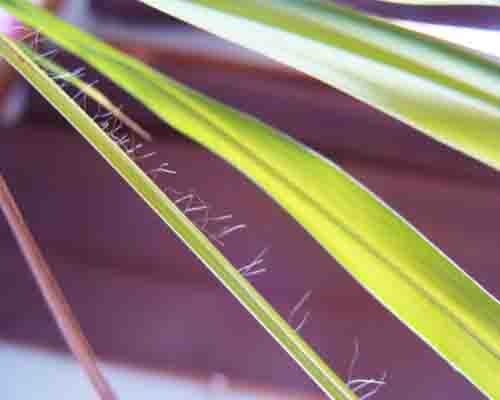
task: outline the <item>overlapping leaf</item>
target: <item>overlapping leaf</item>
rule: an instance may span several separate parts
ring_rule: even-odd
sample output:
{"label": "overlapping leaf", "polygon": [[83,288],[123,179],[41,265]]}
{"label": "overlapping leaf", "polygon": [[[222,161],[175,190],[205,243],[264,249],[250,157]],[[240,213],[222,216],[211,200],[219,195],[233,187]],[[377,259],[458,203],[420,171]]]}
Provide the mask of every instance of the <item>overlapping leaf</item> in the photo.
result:
{"label": "overlapping leaf", "polygon": [[[500,398],[497,376],[500,372],[500,307],[498,301],[488,294],[437,249],[363,187],[334,165],[317,154],[257,120],[212,100],[159,74],[137,61],[113,49],[21,0],[0,0],[0,4],[27,23],[36,27],[67,49],[77,54],[124,88],[170,124],[233,164],[270,194],[292,215],[370,292],[485,393],[494,398]],[[443,95],[449,95],[462,106],[454,112],[466,112],[487,127],[497,124],[497,111],[487,100],[493,102],[494,96],[486,94],[486,90],[472,89],[448,77],[445,81],[454,84],[441,90]],[[496,142],[491,131],[483,138],[480,132],[466,143]],[[453,97],[461,89],[481,94],[478,99]],[[451,116],[449,111],[446,115],[432,114],[426,117],[436,125],[446,124],[441,118]],[[372,90],[384,98],[384,88],[374,78]],[[304,38],[298,53],[310,46],[317,51],[316,43]],[[378,60],[380,55],[373,47],[368,54]],[[351,57],[340,63],[345,67],[357,57]],[[446,109],[445,105],[433,104],[438,112]],[[221,0],[213,4],[230,6],[229,2]],[[247,3],[233,2],[246,10]],[[303,64],[308,62],[308,53],[303,56]],[[168,0],[173,3],[184,4],[193,3]],[[264,43],[275,41],[268,36]],[[354,73],[351,77],[353,86],[356,80]],[[275,31],[263,29],[269,35]],[[389,79],[381,75],[376,75],[380,79]],[[411,82],[410,75],[403,74]],[[481,145],[480,150],[488,147]]]}
{"label": "overlapping leaf", "polygon": [[147,4],[217,35],[291,66],[349,94],[424,132],[435,139],[467,154],[500,170],[500,96],[498,90],[500,83],[500,66],[491,61],[439,40],[426,36],[321,0],[247,0],[243,1],[225,0],[140,0]]}
{"label": "overlapping leaf", "polygon": [[128,183],[141,197],[174,231],[196,255],[295,360],[310,376],[330,398],[346,400],[357,400],[356,395],[335,374],[272,307],[248,282],[240,273],[209,241],[156,185],[100,128],[92,119],[41,70],[26,56],[30,54],[18,46],[4,35],[0,33],[0,57],[3,57],[17,69],[89,142]]}

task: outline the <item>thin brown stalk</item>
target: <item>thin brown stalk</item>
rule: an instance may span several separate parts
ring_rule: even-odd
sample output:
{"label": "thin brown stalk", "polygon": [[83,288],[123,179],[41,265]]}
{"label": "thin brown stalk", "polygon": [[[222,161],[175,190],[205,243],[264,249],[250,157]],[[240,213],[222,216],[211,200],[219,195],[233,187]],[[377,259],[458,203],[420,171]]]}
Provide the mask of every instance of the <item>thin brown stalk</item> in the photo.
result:
{"label": "thin brown stalk", "polygon": [[113,400],[117,399],[111,387],[97,366],[97,358],[89,343],[85,337],[78,322],[65,298],[63,293],[51,271],[26,223],[4,178],[0,173],[0,208],[3,212],[29,267],[68,346],[89,378],[101,400]]}

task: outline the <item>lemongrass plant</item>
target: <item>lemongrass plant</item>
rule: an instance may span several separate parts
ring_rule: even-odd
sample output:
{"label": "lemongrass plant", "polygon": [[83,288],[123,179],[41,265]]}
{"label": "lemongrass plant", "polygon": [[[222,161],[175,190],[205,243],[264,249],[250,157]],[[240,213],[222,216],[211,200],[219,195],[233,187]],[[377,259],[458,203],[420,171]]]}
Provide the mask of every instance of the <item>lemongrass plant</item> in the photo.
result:
{"label": "lemongrass plant", "polygon": [[[371,294],[483,393],[493,399],[500,399],[500,303],[399,215],[335,164],[259,120],[220,103],[177,82],[24,0],[0,0],[0,6],[100,71],[172,126],[230,163],[269,194]],[[500,169],[500,97],[496,91],[500,80],[500,65],[477,54],[333,3],[319,0],[140,0],[148,5],[297,69],[353,96],[416,128],[425,134],[462,152],[495,169]],[[252,286],[249,282],[128,156],[41,68],[37,59],[4,35],[0,37],[0,55],[16,68],[90,143],[131,186],[291,356],[331,399],[357,399],[356,395]]]}

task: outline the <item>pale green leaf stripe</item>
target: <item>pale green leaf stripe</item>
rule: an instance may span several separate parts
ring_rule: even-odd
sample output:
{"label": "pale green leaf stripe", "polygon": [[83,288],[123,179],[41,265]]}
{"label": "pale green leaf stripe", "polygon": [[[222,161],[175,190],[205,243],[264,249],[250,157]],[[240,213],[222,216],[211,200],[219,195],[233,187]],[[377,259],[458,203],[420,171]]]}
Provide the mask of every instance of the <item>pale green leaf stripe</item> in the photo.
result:
{"label": "pale green leaf stripe", "polygon": [[496,382],[500,369],[500,304],[467,276],[451,261],[344,172],[320,156],[251,117],[224,106],[177,83],[155,72],[138,61],[117,51],[25,2],[0,0],[11,12],[51,37],[64,47],[77,54],[109,76],[169,123],[223,157],[250,177],[269,193],[297,219],[357,280],[485,393],[494,398],[500,398],[500,390]]}
{"label": "pale green leaf stripe", "polygon": [[347,93],[422,131],[435,139],[467,154],[500,170],[500,99],[498,89],[500,85],[500,65],[440,41],[330,3],[314,0],[140,0],[147,4],[224,38],[256,51],[295,68]]}
{"label": "pale green leaf stripe", "polygon": [[[331,399],[357,400],[357,396],[348,388],[297,333],[273,308],[189,220],[156,185],[98,126],[94,121],[31,60],[27,58],[28,54],[3,34],[0,34],[0,54],[24,76],[88,141],[127,182],[139,195],[184,242],[240,302],[262,325],[295,360]],[[232,321],[228,321],[229,327]]]}

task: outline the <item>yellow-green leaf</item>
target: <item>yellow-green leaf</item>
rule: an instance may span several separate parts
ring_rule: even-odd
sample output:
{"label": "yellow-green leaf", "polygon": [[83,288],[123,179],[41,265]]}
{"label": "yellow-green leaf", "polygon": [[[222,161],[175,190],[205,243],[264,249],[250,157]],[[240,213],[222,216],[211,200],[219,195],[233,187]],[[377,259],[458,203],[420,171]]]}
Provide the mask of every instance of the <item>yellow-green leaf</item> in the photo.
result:
{"label": "yellow-green leaf", "polygon": [[422,132],[495,168],[500,170],[500,95],[498,91],[500,84],[500,66],[492,61],[447,43],[322,0],[141,0],[142,2],[224,38],[291,66],[359,99],[416,128]]}
{"label": "yellow-green leaf", "polygon": [[493,398],[500,398],[500,390],[497,380],[500,370],[500,304],[434,246],[372,194],[339,168],[316,153],[261,122],[204,96],[154,71],[140,62],[113,49],[92,37],[21,0],[0,0],[0,4],[24,21],[40,30],[64,47],[78,55],[108,76],[173,126],[227,160],[259,185],[278,201],[333,256],[371,293],[482,391]]}
{"label": "yellow-green leaf", "polygon": [[136,192],[184,242],[192,251],[276,340],[331,399],[348,400],[357,400],[357,396],[335,374],[314,351],[253,287],[243,276],[157,186],[100,128],[93,120],[28,57],[28,53],[13,42],[5,35],[0,34],[0,57],[4,58],[20,72],[88,141],[126,181]]}

